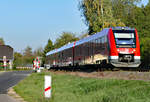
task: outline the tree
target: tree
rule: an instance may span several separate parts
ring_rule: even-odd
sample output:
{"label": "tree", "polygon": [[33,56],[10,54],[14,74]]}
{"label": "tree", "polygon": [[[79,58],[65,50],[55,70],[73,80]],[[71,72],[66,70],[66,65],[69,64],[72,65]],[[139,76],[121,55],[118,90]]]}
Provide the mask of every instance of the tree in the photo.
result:
{"label": "tree", "polygon": [[47,44],[45,47],[43,53],[44,51],[44,55],[50,51],[54,49],[53,43],[49,38]]}
{"label": "tree", "polygon": [[5,43],[3,39],[4,38],[0,38],[0,45],[5,45]]}
{"label": "tree", "polygon": [[89,34],[87,33],[83,33],[82,36],[81,34],[79,38],[82,39],[89,36]]}
{"label": "tree", "polygon": [[79,10],[81,11],[82,15],[85,19],[85,23],[89,28],[88,27],[89,31],[89,34],[92,34],[100,31],[104,28],[110,27],[113,26],[113,27],[118,26],[125,26],[125,24],[124,23],[119,20],[121,19],[115,19],[113,16],[112,9],[112,5],[111,0],[82,0],[79,5]]}
{"label": "tree", "polygon": [[150,42],[149,44],[150,40],[150,0],[149,1],[149,2],[144,8],[144,5],[141,9],[141,11],[138,16],[137,21],[138,22],[136,27],[138,28],[140,36],[141,49],[142,61],[145,65],[149,65],[150,61],[150,55],[149,57],[150,53],[150,49],[149,51],[150,47]]}
{"label": "tree", "polygon": [[75,41],[79,40],[79,38],[75,37],[75,35],[73,33],[69,32],[63,32],[61,36],[60,37],[56,39],[56,41],[54,45],[55,48],[59,48],[64,45],[72,42]]}
{"label": "tree", "polygon": [[35,57],[40,56],[42,57],[43,53],[43,49],[44,48],[40,47],[36,49],[33,54]]}
{"label": "tree", "polygon": [[18,66],[26,66],[24,67],[28,66],[32,66],[32,64],[34,57],[32,53],[32,48],[28,46],[27,46],[24,51],[23,54],[16,52],[14,54],[14,68]]}
{"label": "tree", "polygon": [[134,19],[136,15],[135,16],[136,11],[134,10],[138,7],[137,6],[136,4],[140,2],[142,0],[111,0],[112,4],[113,17],[115,17],[117,19],[121,19],[121,21],[125,23],[127,26],[131,24],[131,23],[128,22],[132,21],[132,19]]}
{"label": "tree", "polygon": [[50,51],[54,49],[54,47],[53,43],[49,38],[48,41],[43,51],[42,58],[42,65],[43,67],[45,62],[46,56],[46,54]]}
{"label": "tree", "polygon": [[141,45],[141,50],[142,58],[142,62],[146,65],[150,65],[149,61],[150,63],[150,55],[149,57],[150,53],[150,49],[149,51],[150,47],[150,43],[148,42],[150,42],[150,38],[142,38],[141,41],[142,42]]}
{"label": "tree", "polygon": [[150,0],[149,1],[149,2],[145,7],[143,11],[143,12],[145,16],[142,17],[144,17],[142,21],[144,21],[141,23],[143,24],[139,26],[142,26],[143,31],[143,35],[142,36],[146,37],[150,37]]}
{"label": "tree", "polygon": [[33,62],[34,57],[32,52],[32,48],[29,46],[27,46],[24,51],[23,56],[23,65],[25,66],[29,66],[30,64],[30,67]]}
{"label": "tree", "polygon": [[55,43],[53,46],[53,42],[49,39],[47,44],[44,49],[43,54],[42,63],[42,67],[44,65],[46,57],[46,54],[50,51],[56,48],[58,48],[70,42],[72,42],[80,39],[76,37],[75,36],[73,33],[67,32],[63,32],[61,36],[55,40],[57,41]]}
{"label": "tree", "polygon": [[15,52],[14,54],[14,58],[13,65],[15,69],[16,67],[17,66],[22,66],[23,64],[23,57],[21,53]]}
{"label": "tree", "polygon": [[33,55],[32,52],[32,48],[29,46],[27,46],[24,51],[24,54],[22,55],[29,57],[31,57]]}

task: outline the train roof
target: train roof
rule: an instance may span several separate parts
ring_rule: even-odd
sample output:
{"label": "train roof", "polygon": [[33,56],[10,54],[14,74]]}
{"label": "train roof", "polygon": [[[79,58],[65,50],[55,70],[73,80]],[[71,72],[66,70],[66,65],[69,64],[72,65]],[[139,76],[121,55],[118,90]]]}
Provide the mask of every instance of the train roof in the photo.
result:
{"label": "train roof", "polygon": [[[84,38],[77,41],[76,40],[75,46],[79,45],[92,40],[96,39],[97,37],[101,37],[102,36],[107,35],[110,28],[106,28],[102,30],[102,31],[90,36]],[[63,50],[68,49],[74,46],[74,42],[67,44],[57,49],[55,49],[47,53],[46,56],[56,53],[63,51]]]}
{"label": "train roof", "polygon": [[112,30],[135,30],[135,28],[125,27],[112,27]]}
{"label": "train roof", "polygon": [[109,28],[106,28],[102,30],[102,31],[90,36],[84,38],[76,42],[76,45],[79,45],[84,43],[98,38],[99,37],[100,37],[104,36],[108,34]]}

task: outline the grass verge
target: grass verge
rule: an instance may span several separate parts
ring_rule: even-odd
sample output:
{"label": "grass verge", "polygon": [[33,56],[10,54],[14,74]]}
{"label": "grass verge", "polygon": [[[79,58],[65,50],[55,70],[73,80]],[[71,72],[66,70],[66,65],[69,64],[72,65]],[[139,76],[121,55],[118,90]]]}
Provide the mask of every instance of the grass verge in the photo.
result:
{"label": "grass verge", "polygon": [[[131,80],[124,80],[104,79],[86,78],[76,77],[78,76],[65,75],[61,75],[50,73],[43,72],[41,73],[33,73],[33,74],[22,81],[16,86],[14,88],[17,93],[25,99],[25,101],[32,102],[150,102],[150,82],[139,81]],[[52,98],[50,99],[45,99],[44,96],[44,75],[52,75],[53,82],[52,85]]]}

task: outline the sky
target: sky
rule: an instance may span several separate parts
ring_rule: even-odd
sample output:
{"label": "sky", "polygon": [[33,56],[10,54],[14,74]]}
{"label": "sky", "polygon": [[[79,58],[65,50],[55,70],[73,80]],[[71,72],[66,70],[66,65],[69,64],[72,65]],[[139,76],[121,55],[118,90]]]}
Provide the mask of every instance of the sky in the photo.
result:
{"label": "sky", "polygon": [[[29,46],[34,50],[35,50],[40,47],[44,47],[46,45],[49,38],[54,42],[60,35],[62,32],[66,31],[75,33],[78,36],[83,32],[87,30],[87,26],[85,25],[82,16],[81,18],[81,13],[78,8],[78,1],[80,0],[0,0],[0,35],[4,40],[6,45],[9,45],[13,47],[15,51],[20,52],[21,52],[28,46]],[[143,0],[143,4],[147,4],[148,0]]]}

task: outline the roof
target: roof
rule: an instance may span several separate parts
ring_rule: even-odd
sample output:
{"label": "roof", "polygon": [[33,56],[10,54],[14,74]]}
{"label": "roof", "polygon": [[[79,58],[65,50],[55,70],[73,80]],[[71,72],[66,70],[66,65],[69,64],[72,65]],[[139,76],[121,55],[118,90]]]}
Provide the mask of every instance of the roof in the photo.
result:
{"label": "roof", "polygon": [[7,45],[0,45],[0,61],[4,60],[3,59],[3,56],[6,56],[6,59],[11,60],[13,60],[13,48],[11,46]]}

